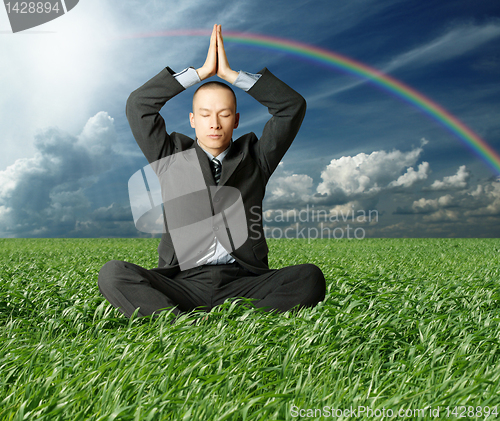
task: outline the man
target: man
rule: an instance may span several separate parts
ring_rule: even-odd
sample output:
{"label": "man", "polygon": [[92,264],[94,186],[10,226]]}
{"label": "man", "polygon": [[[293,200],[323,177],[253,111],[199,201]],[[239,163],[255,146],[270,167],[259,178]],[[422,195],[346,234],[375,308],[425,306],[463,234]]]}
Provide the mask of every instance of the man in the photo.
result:
{"label": "man", "polygon": [[[214,221],[217,215],[213,205],[218,201],[219,188],[236,188],[244,210],[244,241],[241,245],[226,241],[232,234],[227,224],[221,231],[215,223],[210,234],[210,252],[184,269],[182,260],[169,216],[158,249],[159,257],[158,268],[146,269],[132,263],[114,260],[105,264],[100,271],[98,282],[101,293],[117,308],[129,318],[138,307],[138,316],[157,315],[161,310],[170,309],[176,314],[199,308],[209,310],[232,296],[254,299],[255,306],[282,312],[297,308],[315,305],[325,297],[325,279],[320,269],[312,264],[303,264],[272,270],[268,265],[268,249],[262,225],[262,202],[268,180],[297,134],[305,114],[306,102],[301,96],[265,69],[257,74],[233,71],[230,67],[225,53],[220,25],[214,25],[206,60],[201,69],[190,68],[176,74],[168,67],[131,94],[127,102],[126,112],[133,135],[147,159],[158,175],[158,161],[188,154],[195,158],[205,188],[215,193],[210,197]],[[227,84],[209,82],[198,89],[194,96],[190,123],[195,130],[196,140],[175,132],[168,134],[160,110],[166,102],[190,86],[214,75],[244,90],[267,108],[272,117],[266,124],[260,139],[252,132],[232,141],[233,130],[238,127],[239,115],[236,111],[236,96]],[[188,170],[181,176],[167,178],[174,188],[193,175]],[[176,211],[180,215],[196,213],[196,206],[186,206]]]}

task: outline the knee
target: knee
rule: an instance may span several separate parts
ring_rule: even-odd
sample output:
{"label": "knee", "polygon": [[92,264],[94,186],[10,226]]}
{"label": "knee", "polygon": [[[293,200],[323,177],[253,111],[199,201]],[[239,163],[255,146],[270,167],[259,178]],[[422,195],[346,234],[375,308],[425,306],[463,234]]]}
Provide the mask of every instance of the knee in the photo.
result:
{"label": "knee", "polygon": [[311,283],[312,284],[320,283],[324,285],[325,283],[325,278],[323,273],[319,267],[313,264],[308,263],[306,264],[302,264],[301,267],[301,271],[302,269],[304,279],[308,279]]}
{"label": "knee", "polygon": [[111,260],[106,263],[100,270],[98,276],[98,285],[100,292],[104,295],[106,295],[106,292],[112,290],[117,289],[123,276],[123,273],[126,268],[125,263],[127,262],[116,260]]}
{"label": "knee", "polygon": [[320,301],[324,300],[326,292],[326,281],[323,273],[319,267],[313,264],[302,264],[303,276],[303,281],[307,284],[308,294],[308,299],[310,306],[311,304],[315,305]]}

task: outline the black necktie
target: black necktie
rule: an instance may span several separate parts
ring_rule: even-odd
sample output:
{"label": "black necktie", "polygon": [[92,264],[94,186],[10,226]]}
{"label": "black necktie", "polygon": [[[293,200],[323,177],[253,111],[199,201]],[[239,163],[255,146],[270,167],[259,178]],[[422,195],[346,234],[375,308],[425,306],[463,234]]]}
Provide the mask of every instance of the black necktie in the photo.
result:
{"label": "black necktie", "polygon": [[217,185],[218,185],[219,181],[220,181],[221,173],[222,166],[220,161],[216,158],[213,158],[211,162],[211,167],[214,178]]}

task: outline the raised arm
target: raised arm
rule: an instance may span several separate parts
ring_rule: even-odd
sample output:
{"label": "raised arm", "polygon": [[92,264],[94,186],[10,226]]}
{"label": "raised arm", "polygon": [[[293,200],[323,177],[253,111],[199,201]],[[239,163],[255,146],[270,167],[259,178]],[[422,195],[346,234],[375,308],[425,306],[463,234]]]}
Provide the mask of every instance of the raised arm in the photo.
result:
{"label": "raised arm", "polygon": [[[269,178],[290,146],[299,130],[306,112],[306,101],[302,96],[276,77],[265,67],[259,74],[262,75],[247,92],[263,105],[267,107],[272,117],[266,124],[261,137],[254,146],[255,155],[267,179]],[[226,54],[220,25],[217,25],[217,47],[218,55],[217,76],[233,84],[236,80],[239,74],[231,69]]]}
{"label": "raised arm", "polygon": [[[174,77],[174,73],[170,68],[165,68],[158,74],[130,94],[126,104],[126,115],[133,134],[139,146],[147,159],[151,163],[174,152],[174,146],[166,130],[165,121],[159,113],[166,102],[184,90],[184,86]],[[200,79],[203,80],[216,74],[217,68],[217,25],[214,25],[206,60],[203,66],[196,70]]]}
{"label": "raised arm", "polygon": [[131,93],[126,104],[126,115],[132,132],[138,144],[150,164],[165,156],[172,154],[174,147],[166,130],[165,122],[159,112],[166,102],[184,90],[184,87],[177,81],[169,70],[166,68],[143,85]]}
{"label": "raised arm", "polygon": [[262,75],[247,93],[249,94],[267,108],[272,117],[266,124],[263,130],[262,135],[255,146],[256,155],[267,179],[271,176],[298,133],[306,112],[306,101],[302,96],[275,76],[266,68],[265,68],[258,73]]}

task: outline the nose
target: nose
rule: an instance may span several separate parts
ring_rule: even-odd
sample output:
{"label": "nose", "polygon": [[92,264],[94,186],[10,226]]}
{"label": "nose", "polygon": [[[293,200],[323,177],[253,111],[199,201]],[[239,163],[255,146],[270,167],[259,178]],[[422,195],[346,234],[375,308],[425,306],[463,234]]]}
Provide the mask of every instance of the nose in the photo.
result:
{"label": "nose", "polygon": [[211,128],[218,129],[220,129],[220,119],[218,115],[215,115],[211,117],[210,124]]}

